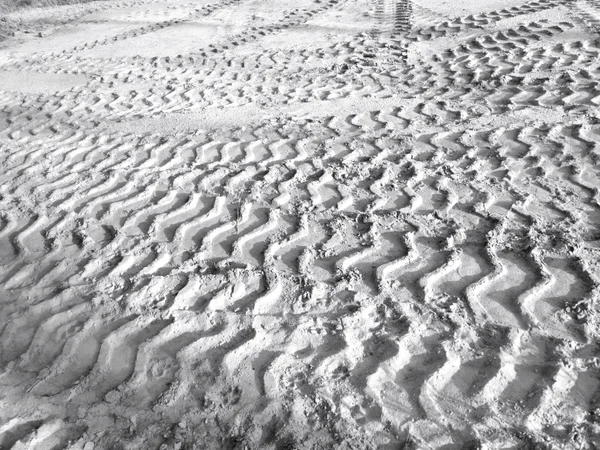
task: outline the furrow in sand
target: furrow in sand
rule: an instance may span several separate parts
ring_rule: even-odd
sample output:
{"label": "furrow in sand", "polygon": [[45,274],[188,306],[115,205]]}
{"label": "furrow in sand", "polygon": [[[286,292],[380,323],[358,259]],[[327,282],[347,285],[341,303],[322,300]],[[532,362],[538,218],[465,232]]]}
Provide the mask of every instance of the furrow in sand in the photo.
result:
{"label": "furrow in sand", "polygon": [[74,385],[87,374],[96,362],[102,343],[111,333],[134,319],[133,315],[109,321],[103,320],[89,321],[80,332],[69,338],[63,347],[61,354],[54,360],[51,371],[32,387],[32,392],[37,395],[46,396],[56,395],[68,389]]}
{"label": "furrow in sand", "polygon": [[137,319],[122,326],[103,339],[94,364],[78,385],[71,390],[70,395],[71,400],[76,403],[87,403],[90,396],[101,398],[129,378],[134,371],[134,365],[139,349],[140,344],[147,339],[155,335],[169,323],[165,321],[153,321],[149,323]]}
{"label": "furrow in sand", "polygon": [[82,299],[77,293],[72,290],[67,290],[49,299],[28,308],[20,314],[16,315],[12,321],[5,327],[2,336],[2,362],[5,364],[21,356],[28,348],[41,324],[49,318],[74,306],[83,303]]}
{"label": "furrow in sand", "polygon": [[198,323],[190,318],[183,317],[165,328],[158,335],[141,345],[136,358],[134,372],[126,383],[131,386],[144,385],[143,391],[133,390],[126,402],[133,405],[141,402],[146,405],[152,405],[169,389],[169,385],[176,380],[179,368],[178,357],[179,353],[196,341],[220,334],[223,330],[222,323],[211,326],[210,322]]}

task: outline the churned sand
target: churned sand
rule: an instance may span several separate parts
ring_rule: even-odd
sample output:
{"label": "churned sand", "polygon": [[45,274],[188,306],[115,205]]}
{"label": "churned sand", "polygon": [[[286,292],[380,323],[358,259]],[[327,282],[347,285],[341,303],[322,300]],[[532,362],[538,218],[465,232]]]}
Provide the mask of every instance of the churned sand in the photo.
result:
{"label": "churned sand", "polygon": [[468,449],[595,449],[600,441],[600,115],[598,1],[291,0],[116,0],[15,11],[6,20],[20,27],[0,45],[0,449]]}

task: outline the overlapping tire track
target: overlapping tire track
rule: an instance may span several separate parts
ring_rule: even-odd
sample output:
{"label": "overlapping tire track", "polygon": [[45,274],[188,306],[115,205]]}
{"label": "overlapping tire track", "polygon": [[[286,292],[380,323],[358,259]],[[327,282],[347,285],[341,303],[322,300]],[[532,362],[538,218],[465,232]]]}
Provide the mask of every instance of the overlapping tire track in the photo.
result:
{"label": "overlapping tire track", "polygon": [[[218,447],[243,442],[251,447],[274,445],[316,446],[315,438],[334,446],[344,441],[367,448],[391,443],[436,448],[445,445],[562,445],[572,439],[587,446],[599,437],[592,424],[600,395],[597,367],[597,294],[598,152],[600,129],[593,114],[596,94],[593,79],[561,75],[535,84],[523,76],[523,67],[510,52],[523,49],[536,65],[569,66],[569,55],[553,61],[560,49],[530,50],[544,33],[560,34],[568,24],[529,24],[518,30],[465,41],[462,47],[411,68],[402,57],[389,71],[405,85],[395,92],[393,81],[380,86],[382,92],[402,93],[397,106],[347,115],[290,119],[244,127],[162,135],[99,131],[91,123],[153,113],[134,102],[120,104],[98,83],[87,87],[97,99],[71,114],[73,104],[63,98],[28,98],[12,112],[2,136],[0,251],[3,322],[0,349],[1,381],[7,400],[0,443],[9,447],[92,442],[105,449],[122,439],[135,445],[190,444],[200,438]],[[476,20],[530,12],[556,4],[547,2],[480,16]],[[597,55],[595,46],[572,48],[582,66]],[[248,67],[231,75],[250,83],[263,83]],[[172,110],[185,110],[199,101],[189,95]],[[471,86],[470,63],[481,70],[478,86]],[[169,73],[177,85],[188,74],[185,67]],[[548,118],[537,117],[540,106],[562,113]],[[65,404],[80,407],[80,421],[73,421]],[[381,57],[388,47],[384,36],[373,44]],[[93,423],[98,416],[112,424],[108,433]],[[275,57],[265,64],[276,74],[280,61]],[[52,111],[51,123],[41,127],[39,119]],[[169,104],[157,95],[156,112]],[[215,66],[214,78],[224,75],[224,66]],[[590,426],[580,427],[576,419],[583,417]],[[426,92],[422,102],[408,98]],[[329,78],[320,85],[334,91]],[[557,422],[577,433],[566,434]],[[135,411],[136,422],[123,419]],[[588,112],[564,117],[570,110]],[[530,109],[532,115],[510,116]],[[559,414],[568,407],[573,416]]]}

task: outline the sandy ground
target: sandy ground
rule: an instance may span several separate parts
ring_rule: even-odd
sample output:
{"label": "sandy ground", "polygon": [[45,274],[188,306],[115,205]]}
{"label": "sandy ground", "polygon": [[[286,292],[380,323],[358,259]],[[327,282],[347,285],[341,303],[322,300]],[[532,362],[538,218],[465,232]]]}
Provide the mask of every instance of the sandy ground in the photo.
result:
{"label": "sandy ground", "polygon": [[8,18],[22,27],[0,50],[0,449],[587,449],[596,449],[600,440],[600,115],[598,2],[550,0],[470,1],[416,0],[406,7],[392,0],[116,0],[14,13]]}

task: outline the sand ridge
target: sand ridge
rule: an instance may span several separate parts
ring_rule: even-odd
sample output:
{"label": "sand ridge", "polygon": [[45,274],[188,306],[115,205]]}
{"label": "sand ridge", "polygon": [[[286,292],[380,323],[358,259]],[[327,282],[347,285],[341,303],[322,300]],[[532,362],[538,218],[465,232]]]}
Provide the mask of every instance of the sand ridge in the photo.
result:
{"label": "sand ridge", "polygon": [[0,48],[0,449],[392,449],[535,448],[594,449],[600,439],[599,311],[600,136],[599,41],[595,29],[596,2],[551,0],[457,3],[457,11],[442,1],[303,0],[299,2],[116,0],[12,13],[39,34],[22,32]]}

